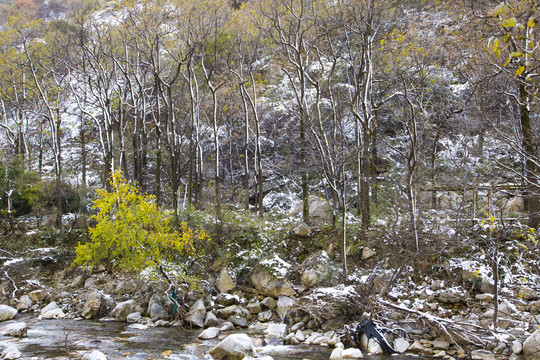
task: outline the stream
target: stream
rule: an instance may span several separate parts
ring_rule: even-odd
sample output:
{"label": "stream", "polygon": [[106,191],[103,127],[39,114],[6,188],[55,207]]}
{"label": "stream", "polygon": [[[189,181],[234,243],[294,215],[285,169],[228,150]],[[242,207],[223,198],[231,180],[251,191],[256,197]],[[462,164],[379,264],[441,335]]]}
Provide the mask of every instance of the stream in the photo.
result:
{"label": "stream", "polygon": [[[208,359],[204,354],[221,340],[198,340],[197,336],[202,330],[182,330],[172,327],[150,327],[146,329],[136,329],[125,323],[119,322],[76,320],[71,319],[59,320],[39,320],[35,317],[30,315],[19,315],[14,320],[2,322],[2,326],[11,322],[26,322],[28,326],[27,337],[20,339],[0,337],[0,349],[10,345],[17,347],[22,354],[21,359],[29,359],[36,360],[60,358],[68,359],[67,352],[80,354],[92,350],[98,350],[104,353],[109,360],[117,359],[138,360],[158,359],[185,360]],[[296,346],[268,346],[261,348],[260,355],[270,355],[276,360],[284,360],[288,359],[297,360],[307,359],[314,360],[328,360],[331,352],[329,348],[321,346],[294,345]],[[398,360],[421,359],[417,356],[400,355],[399,356],[366,356],[365,359],[376,360],[394,359]],[[172,351],[172,355],[168,354],[162,354],[167,350]]]}

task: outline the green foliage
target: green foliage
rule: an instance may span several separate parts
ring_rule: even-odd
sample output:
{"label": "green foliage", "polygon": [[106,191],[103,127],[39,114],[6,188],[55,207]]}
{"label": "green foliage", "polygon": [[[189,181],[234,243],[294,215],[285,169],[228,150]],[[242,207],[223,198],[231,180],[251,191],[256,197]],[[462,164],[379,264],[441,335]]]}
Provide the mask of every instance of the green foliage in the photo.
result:
{"label": "green foliage", "polygon": [[[98,190],[93,206],[99,212],[93,216],[97,223],[95,227],[89,229],[91,241],[77,246],[74,264],[92,268],[104,261],[109,262],[113,267],[128,271],[140,272],[148,268],[157,269],[167,280],[172,281],[170,267],[172,263],[180,263],[182,258],[198,255],[194,244],[198,241],[207,241],[208,237],[205,232],[191,229],[184,222],[180,226],[180,230],[173,227],[173,217],[171,213],[157,206],[154,196],[140,193],[136,186],[130,185],[118,172],[112,175],[110,182],[112,191]],[[184,279],[189,278],[186,273]]]}

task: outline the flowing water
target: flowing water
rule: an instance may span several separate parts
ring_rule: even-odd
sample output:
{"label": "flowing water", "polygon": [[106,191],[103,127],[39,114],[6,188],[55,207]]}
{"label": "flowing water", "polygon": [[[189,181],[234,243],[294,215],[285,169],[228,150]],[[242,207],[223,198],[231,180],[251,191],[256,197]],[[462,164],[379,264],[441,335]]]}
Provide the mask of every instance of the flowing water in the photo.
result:
{"label": "flowing water", "polygon": [[[152,327],[144,330],[130,328],[127,323],[78,320],[44,320],[40,321],[31,316],[18,316],[14,321],[25,321],[28,325],[28,336],[17,341],[9,338],[0,338],[0,349],[8,345],[16,346],[22,354],[22,359],[40,359],[68,358],[68,352],[72,354],[92,350],[98,350],[106,354],[109,360],[117,359],[136,360],[158,359],[181,360],[205,359],[205,352],[217,344],[219,340],[201,341],[196,338],[201,330],[182,330],[172,327]],[[262,347],[262,354],[271,356],[276,360],[283,360],[287,359],[298,360],[306,359],[315,360],[328,360],[332,349],[320,346],[297,346],[280,346]],[[381,356],[365,357],[371,360],[395,359],[396,360],[419,359],[419,357],[399,356]],[[172,355],[161,355],[167,350],[172,351]],[[9,323],[4,321],[2,325]]]}

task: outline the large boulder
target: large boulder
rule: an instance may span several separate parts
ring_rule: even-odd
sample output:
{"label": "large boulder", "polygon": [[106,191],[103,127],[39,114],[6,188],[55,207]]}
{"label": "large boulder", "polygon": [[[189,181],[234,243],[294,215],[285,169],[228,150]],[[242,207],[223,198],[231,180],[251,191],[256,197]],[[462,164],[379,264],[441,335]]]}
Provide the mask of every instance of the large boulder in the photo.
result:
{"label": "large boulder", "polygon": [[46,319],[60,319],[65,317],[65,314],[55,301],[54,301],[45,306],[41,311],[41,318]]}
{"label": "large boulder", "polygon": [[218,277],[216,282],[216,286],[219,292],[222,293],[226,293],[235,288],[236,286],[232,278],[228,273],[226,268],[225,268],[223,269],[222,269]]}
{"label": "large boulder", "polygon": [[293,232],[296,236],[304,238],[308,237],[311,233],[311,229],[307,224],[303,223],[293,229]]}
{"label": "large boulder", "polygon": [[40,289],[32,291],[28,294],[28,295],[33,302],[40,302],[45,300],[48,295],[49,295],[47,290],[45,289]]}
{"label": "large boulder", "polygon": [[540,360],[540,330],[537,330],[527,338],[523,344],[523,348],[522,352],[525,359],[530,360]]}
{"label": "large boulder", "polygon": [[280,296],[277,303],[277,312],[280,318],[283,318],[290,308],[296,304],[295,300],[287,296]]}
{"label": "large boulder", "polygon": [[337,269],[333,262],[328,255],[326,251],[319,251],[312,254],[305,259],[301,266],[301,282],[305,285],[310,287],[322,285],[331,286],[337,284]]}
{"label": "large boulder", "polygon": [[[314,195],[310,195],[308,199],[309,205],[309,216],[312,221],[319,222],[326,222],[331,220],[332,216],[332,209],[330,205],[327,200],[321,198]],[[302,213],[303,209],[303,203],[301,200],[295,207],[290,216],[295,216]]]}
{"label": "large boulder", "polygon": [[100,292],[94,292],[89,294],[86,301],[81,313],[81,316],[86,319],[92,319],[97,318],[108,315],[113,308],[114,304],[113,300],[108,296]]}
{"label": "large boulder", "polygon": [[203,300],[197,300],[191,307],[185,319],[190,325],[194,327],[203,328],[206,315],[206,309]]}
{"label": "large boulder", "polygon": [[15,308],[5,305],[0,305],[0,321],[4,321],[13,319],[17,314],[18,312]]}
{"label": "large boulder", "polygon": [[130,294],[135,293],[139,287],[136,281],[132,279],[130,279],[123,281],[119,281],[115,289],[115,293],[119,295]]}
{"label": "large boulder", "polygon": [[273,275],[267,271],[263,270],[255,273],[250,276],[251,282],[257,291],[261,294],[266,296],[270,296],[276,298],[282,295],[289,296],[294,296],[295,292],[293,289],[291,284],[286,280],[282,280],[277,278]]}
{"label": "large boulder", "polygon": [[281,343],[287,334],[287,325],[283,323],[270,323],[265,331],[265,340],[267,344],[272,344],[272,345],[276,344]]}
{"label": "large boulder", "polygon": [[27,310],[32,306],[33,302],[28,295],[22,295],[19,299],[19,301],[17,305],[17,310],[22,312],[23,311]]}
{"label": "large boulder", "polygon": [[4,326],[0,327],[0,335],[7,336],[22,338],[27,336],[27,329],[28,327],[26,323],[22,322],[18,322],[14,323],[11,323]]}
{"label": "large boulder", "polygon": [[525,208],[525,205],[524,198],[520,196],[516,196],[508,200],[505,205],[505,210],[509,212],[523,212]]}
{"label": "large boulder", "polygon": [[16,347],[12,346],[8,346],[2,351],[1,356],[3,360],[11,360],[20,358],[22,355],[21,353]]}
{"label": "large boulder", "polygon": [[233,334],[228,336],[212,349],[208,353],[216,360],[241,360],[248,356],[256,357],[256,352],[255,347],[252,340],[248,335],[242,333],[240,334]]}
{"label": "large boulder", "polygon": [[113,310],[112,311],[111,315],[118,321],[124,322],[127,320],[127,316],[132,313],[135,312],[135,301],[131,299],[132,300],[125,301],[117,304]]}

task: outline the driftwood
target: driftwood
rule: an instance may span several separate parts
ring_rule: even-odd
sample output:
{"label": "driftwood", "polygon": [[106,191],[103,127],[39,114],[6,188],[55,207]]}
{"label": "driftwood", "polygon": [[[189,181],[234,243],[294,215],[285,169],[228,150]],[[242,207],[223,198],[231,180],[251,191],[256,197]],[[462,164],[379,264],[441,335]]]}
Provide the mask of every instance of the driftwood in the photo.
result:
{"label": "driftwood", "polygon": [[[422,321],[432,328],[442,331],[448,338],[451,342],[460,347],[460,344],[472,344],[479,347],[484,347],[488,344],[481,338],[489,331],[478,325],[453,321],[449,319],[442,318],[429,314],[397,305],[384,300],[379,300],[380,304],[398,311],[405,312],[413,316]],[[465,328],[467,327],[475,329],[475,331]]]}

